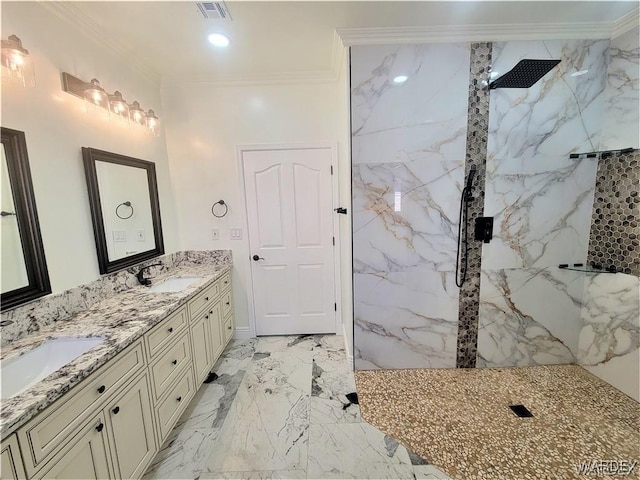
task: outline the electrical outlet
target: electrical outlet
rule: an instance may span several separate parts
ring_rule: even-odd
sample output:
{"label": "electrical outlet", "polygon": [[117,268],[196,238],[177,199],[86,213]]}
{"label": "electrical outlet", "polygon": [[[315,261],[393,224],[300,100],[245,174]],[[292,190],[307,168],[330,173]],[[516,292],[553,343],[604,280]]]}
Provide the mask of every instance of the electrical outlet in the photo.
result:
{"label": "electrical outlet", "polygon": [[231,228],[230,231],[230,239],[233,240],[241,240],[242,238],[242,229],[240,228]]}
{"label": "electrical outlet", "polygon": [[212,229],[212,240],[219,240],[219,229]]}

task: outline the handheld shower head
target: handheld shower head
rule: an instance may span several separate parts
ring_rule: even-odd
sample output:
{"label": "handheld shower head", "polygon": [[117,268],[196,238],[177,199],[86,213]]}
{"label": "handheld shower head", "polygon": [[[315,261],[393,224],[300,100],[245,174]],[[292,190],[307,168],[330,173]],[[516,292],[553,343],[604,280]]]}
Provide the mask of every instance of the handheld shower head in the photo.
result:
{"label": "handheld shower head", "polygon": [[469,174],[467,178],[466,189],[470,194],[470,192],[472,187],[472,183],[477,170],[476,166],[472,166],[469,172]]}

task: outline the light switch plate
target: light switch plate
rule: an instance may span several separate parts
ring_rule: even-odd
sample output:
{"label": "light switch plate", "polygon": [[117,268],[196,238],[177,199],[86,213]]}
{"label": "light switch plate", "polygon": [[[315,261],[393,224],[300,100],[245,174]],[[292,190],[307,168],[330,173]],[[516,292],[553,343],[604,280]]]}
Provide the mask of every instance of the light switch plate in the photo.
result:
{"label": "light switch plate", "polygon": [[113,241],[116,242],[126,242],[127,240],[126,230],[114,230],[112,231],[113,237]]}
{"label": "light switch plate", "polygon": [[233,240],[241,240],[242,238],[242,229],[240,228],[231,228],[230,231],[230,239]]}

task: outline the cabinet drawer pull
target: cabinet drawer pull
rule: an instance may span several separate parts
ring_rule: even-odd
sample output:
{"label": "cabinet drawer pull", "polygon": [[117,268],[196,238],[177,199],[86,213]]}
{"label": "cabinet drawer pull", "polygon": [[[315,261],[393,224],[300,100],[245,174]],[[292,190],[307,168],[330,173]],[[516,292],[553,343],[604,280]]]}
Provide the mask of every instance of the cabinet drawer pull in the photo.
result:
{"label": "cabinet drawer pull", "polygon": [[180,395],[177,399],[178,402],[181,402],[182,398]]}
{"label": "cabinet drawer pull", "polygon": [[169,333],[172,333],[173,331],[173,327],[169,327],[168,330]]}
{"label": "cabinet drawer pull", "polygon": [[223,282],[226,284],[228,284],[228,281],[226,280]]}
{"label": "cabinet drawer pull", "polygon": [[205,315],[205,319],[209,319],[209,315]]}
{"label": "cabinet drawer pull", "polygon": [[213,310],[212,310],[208,312],[210,313],[208,314],[213,314]]}
{"label": "cabinet drawer pull", "polygon": [[226,305],[230,305],[230,302],[226,302]]}
{"label": "cabinet drawer pull", "polygon": [[205,297],[205,301],[209,301],[209,297]]}
{"label": "cabinet drawer pull", "polygon": [[177,365],[178,362],[177,359],[175,359],[171,362],[173,365]]}
{"label": "cabinet drawer pull", "polygon": [[102,385],[97,389],[98,393],[103,394],[106,389],[105,385]]}
{"label": "cabinet drawer pull", "polygon": [[232,327],[230,326],[228,326],[228,330],[231,330]]}
{"label": "cabinet drawer pull", "polygon": [[100,424],[96,426],[96,430],[99,432],[101,432],[103,430],[104,426],[105,425],[101,422]]}
{"label": "cabinet drawer pull", "polygon": [[119,413],[120,409],[119,406],[116,406],[112,411],[114,415]]}

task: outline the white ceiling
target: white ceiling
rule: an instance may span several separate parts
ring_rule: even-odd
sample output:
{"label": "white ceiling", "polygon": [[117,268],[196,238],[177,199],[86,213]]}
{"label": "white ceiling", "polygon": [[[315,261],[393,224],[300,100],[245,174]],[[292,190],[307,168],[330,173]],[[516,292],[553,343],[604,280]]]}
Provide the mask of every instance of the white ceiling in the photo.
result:
{"label": "white ceiling", "polygon": [[[102,39],[114,49],[139,62],[144,69],[167,83],[191,80],[206,81],[238,81],[255,79],[320,78],[335,75],[337,50],[334,41],[334,30],[377,27],[418,27],[561,23],[568,24],[587,22],[613,22],[638,8],[638,0],[628,1],[422,1],[401,2],[346,1],[338,2],[310,1],[297,2],[249,1],[228,1],[227,6],[234,20],[204,19],[194,1],[142,2],[119,1],[101,2],[50,2],[48,7],[94,37]],[[226,33],[231,39],[231,45],[225,49],[217,49],[207,42],[207,35],[215,31]]]}

